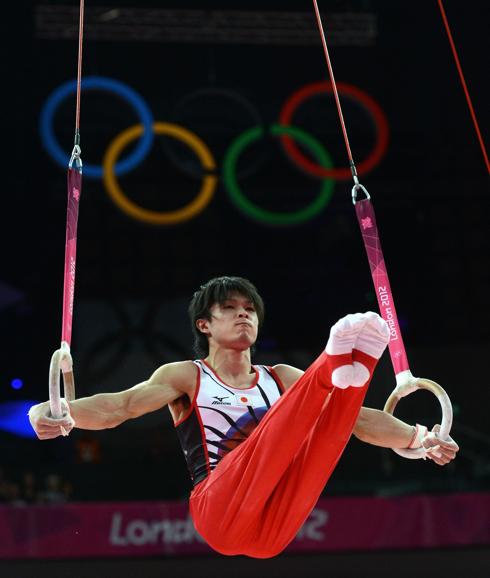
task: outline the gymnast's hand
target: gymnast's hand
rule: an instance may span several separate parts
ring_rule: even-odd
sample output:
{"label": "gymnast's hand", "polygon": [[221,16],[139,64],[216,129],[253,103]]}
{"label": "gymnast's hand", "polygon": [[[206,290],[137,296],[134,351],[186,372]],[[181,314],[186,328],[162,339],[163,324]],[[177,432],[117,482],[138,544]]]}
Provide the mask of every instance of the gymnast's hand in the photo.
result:
{"label": "gymnast's hand", "polygon": [[438,424],[433,427],[432,431],[427,433],[422,440],[422,445],[426,450],[426,456],[437,464],[442,466],[447,464],[453,460],[459,450],[459,446],[450,436],[446,441],[439,437],[440,427],[442,427]]}
{"label": "gymnast's hand", "polygon": [[70,413],[70,409],[68,404],[64,398],[61,399],[62,414],[62,418],[58,419],[51,418],[50,406],[49,401],[38,404],[31,407],[28,414],[30,422],[39,440],[52,439],[62,435],[66,436],[73,428],[75,423]]}

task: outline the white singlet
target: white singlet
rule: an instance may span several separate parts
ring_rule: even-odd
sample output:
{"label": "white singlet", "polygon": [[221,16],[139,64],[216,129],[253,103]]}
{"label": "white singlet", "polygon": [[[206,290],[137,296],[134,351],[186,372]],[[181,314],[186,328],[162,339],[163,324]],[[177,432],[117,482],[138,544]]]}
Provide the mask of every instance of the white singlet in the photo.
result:
{"label": "white singlet", "polygon": [[176,429],[194,485],[206,478],[224,456],[235,448],[247,438],[260,422],[265,414],[284,392],[283,386],[269,366],[251,366],[256,375],[253,384],[248,388],[235,388],[223,382],[212,368],[204,360],[195,360],[198,371],[195,395],[190,408],[184,418],[175,424]]}

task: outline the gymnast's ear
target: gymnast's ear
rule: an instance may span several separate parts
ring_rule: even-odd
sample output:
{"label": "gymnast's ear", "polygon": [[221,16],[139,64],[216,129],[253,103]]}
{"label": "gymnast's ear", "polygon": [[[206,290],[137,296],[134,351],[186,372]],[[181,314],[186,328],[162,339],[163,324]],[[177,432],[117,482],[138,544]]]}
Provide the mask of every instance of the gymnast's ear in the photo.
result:
{"label": "gymnast's ear", "polygon": [[203,318],[201,319],[197,319],[195,323],[196,327],[201,333],[208,334],[210,333],[209,326],[209,320]]}

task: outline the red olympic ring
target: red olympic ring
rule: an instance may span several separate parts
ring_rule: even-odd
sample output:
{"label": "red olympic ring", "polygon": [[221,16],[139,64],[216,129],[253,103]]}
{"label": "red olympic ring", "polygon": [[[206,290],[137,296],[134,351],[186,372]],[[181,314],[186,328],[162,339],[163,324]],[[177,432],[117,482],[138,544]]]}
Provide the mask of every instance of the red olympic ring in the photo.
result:
{"label": "red olympic ring", "polygon": [[[373,149],[366,159],[356,165],[357,172],[360,176],[370,171],[380,162],[386,151],[389,138],[389,131],[387,118],[378,104],[367,94],[353,85],[342,83],[337,83],[338,92],[347,95],[360,102],[373,117],[376,128],[376,142]],[[288,136],[284,135],[280,137],[287,153],[298,165],[311,175],[322,178],[333,178],[339,180],[348,180],[352,177],[351,168],[324,168],[312,161],[300,151],[296,143]],[[310,97],[323,92],[332,93],[332,87],[331,82],[318,82],[304,86],[289,97],[284,104],[279,117],[279,125],[290,126],[294,112],[303,101]]]}

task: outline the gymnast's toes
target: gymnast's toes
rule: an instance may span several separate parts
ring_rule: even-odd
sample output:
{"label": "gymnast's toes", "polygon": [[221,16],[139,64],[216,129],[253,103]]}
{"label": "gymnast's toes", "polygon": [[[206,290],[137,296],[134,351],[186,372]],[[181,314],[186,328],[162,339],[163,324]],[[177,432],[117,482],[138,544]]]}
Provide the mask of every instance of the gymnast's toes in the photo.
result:
{"label": "gymnast's toes", "polygon": [[384,351],[390,339],[390,331],[386,322],[377,314],[373,312],[368,312],[365,314],[366,322],[356,339],[354,348],[376,359],[379,359]]}
{"label": "gymnast's toes", "polygon": [[326,352],[331,355],[336,355],[348,353],[351,353],[358,335],[362,330],[367,320],[365,314],[358,313],[354,314],[349,314],[338,321],[332,326],[326,348]]}

